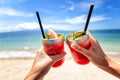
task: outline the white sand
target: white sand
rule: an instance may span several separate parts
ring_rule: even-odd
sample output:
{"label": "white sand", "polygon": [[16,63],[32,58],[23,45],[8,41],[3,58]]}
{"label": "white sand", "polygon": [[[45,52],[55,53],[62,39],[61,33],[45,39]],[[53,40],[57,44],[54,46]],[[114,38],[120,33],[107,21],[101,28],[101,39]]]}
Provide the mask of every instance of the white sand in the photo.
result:
{"label": "white sand", "polygon": [[[104,71],[98,68],[91,63],[90,63],[87,65],[79,65],[74,62],[73,59],[69,59],[67,60],[66,60],[64,64],[61,67],[57,68],[52,68],[49,72],[45,77],[44,80],[119,80],[119,79]],[[32,63],[33,63],[33,59],[26,59],[22,58],[18,59],[19,58],[16,58],[12,59],[0,59],[0,80],[23,80],[25,76],[28,72],[31,67]]]}
{"label": "white sand", "polygon": [[98,68],[91,63],[90,63],[87,65],[79,65],[74,62],[72,61],[74,60],[68,60],[70,61],[66,61],[61,67],[54,69],[56,68],[52,68],[51,70],[46,76],[44,80],[119,80],[119,79],[115,77],[108,73],[107,73],[104,71]]}
{"label": "white sand", "polygon": [[[68,51],[65,52],[68,52],[65,58],[65,63],[60,67],[56,68],[52,68],[45,77],[44,80],[119,80],[119,79],[104,71],[98,68],[94,65],[91,63],[90,63],[86,65],[79,65],[74,62],[71,56],[68,49],[64,49]],[[0,80],[23,80],[26,75],[30,69],[33,62],[33,58],[15,58],[9,59],[10,58],[6,59],[0,59]],[[115,56],[109,54],[110,57],[114,60],[120,62],[120,54],[115,54]],[[67,48],[66,46],[65,48]]]}

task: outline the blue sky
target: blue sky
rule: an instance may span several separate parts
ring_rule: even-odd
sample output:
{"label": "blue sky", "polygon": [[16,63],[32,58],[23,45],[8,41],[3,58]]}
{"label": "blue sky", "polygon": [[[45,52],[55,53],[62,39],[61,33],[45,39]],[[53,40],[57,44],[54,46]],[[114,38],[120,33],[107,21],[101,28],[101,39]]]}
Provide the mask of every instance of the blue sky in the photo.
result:
{"label": "blue sky", "polygon": [[28,30],[39,29],[39,27],[35,12],[38,11],[39,11],[44,29],[49,29],[49,28],[61,30],[83,30],[85,24],[89,9],[89,8],[92,3],[94,6],[94,8],[91,20],[90,21],[89,28],[88,28],[89,30],[104,29],[120,29],[120,16],[119,18],[120,12],[120,0],[0,0],[0,32],[16,31],[23,30]]}

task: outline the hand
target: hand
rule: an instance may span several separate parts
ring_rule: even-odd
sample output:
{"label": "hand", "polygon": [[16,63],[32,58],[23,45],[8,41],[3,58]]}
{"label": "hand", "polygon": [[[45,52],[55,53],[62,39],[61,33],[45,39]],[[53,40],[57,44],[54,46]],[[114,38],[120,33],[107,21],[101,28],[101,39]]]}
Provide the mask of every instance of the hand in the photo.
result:
{"label": "hand", "polygon": [[100,67],[107,66],[108,66],[108,63],[106,59],[107,59],[106,56],[100,46],[97,40],[89,33],[90,39],[89,39],[91,46],[89,49],[86,49],[82,47],[75,43],[71,45],[74,50],[76,50],[76,51],[81,53],[91,60],[91,62],[92,62],[96,65]]}
{"label": "hand", "polygon": [[100,68],[106,71],[119,78],[120,78],[120,64],[118,64],[112,61],[104,52],[100,46],[98,42],[91,34],[92,33],[89,33],[90,39],[89,39],[91,46],[89,49],[86,49],[82,47],[75,43],[72,44],[71,47],[78,52],[82,53],[84,55],[88,58],[89,58],[91,62]]}
{"label": "hand", "polygon": [[47,55],[43,50],[43,48],[41,48],[38,52],[37,50],[36,56],[33,63],[32,67],[30,71],[26,77],[25,80],[39,80],[40,78],[40,80],[44,77],[45,73],[46,75],[47,73],[50,69],[53,64],[65,56],[66,53],[64,52],[60,54],[52,56]]}

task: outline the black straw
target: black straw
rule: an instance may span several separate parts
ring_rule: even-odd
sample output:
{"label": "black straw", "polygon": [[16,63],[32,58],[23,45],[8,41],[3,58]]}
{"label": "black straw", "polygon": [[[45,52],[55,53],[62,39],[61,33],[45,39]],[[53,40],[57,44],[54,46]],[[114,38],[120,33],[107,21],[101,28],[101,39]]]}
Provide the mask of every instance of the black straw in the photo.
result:
{"label": "black straw", "polygon": [[44,30],[43,29],[42,24],[40,19],[39,12],[36,12],[37,17],[40,27],[42,34],[43,38],[45,38]]}
{"label": "black straw", "polygon": [[89,11],[88,15],[85,26],[84,31],[85,33],[87,30],[88,26],[91,16],[94,6],[95,5],[91,5]]}

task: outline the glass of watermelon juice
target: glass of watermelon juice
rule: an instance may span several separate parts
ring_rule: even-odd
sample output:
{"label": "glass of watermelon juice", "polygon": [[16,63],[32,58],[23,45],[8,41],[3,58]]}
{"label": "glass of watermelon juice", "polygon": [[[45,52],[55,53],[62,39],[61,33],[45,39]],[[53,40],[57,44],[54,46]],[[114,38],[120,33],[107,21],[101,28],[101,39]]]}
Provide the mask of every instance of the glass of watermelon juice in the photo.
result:
{"label": "glass of watermelon juice", "polygon": [[87,33],[83,32],[73,32],[73,33],[68,35],[66,38],[66,42],[71,52],[73,58],[76,63],[83,65],[88,64],[90,61],[87,57],[80,53],[76,51],[72,48],[71,49],[71,44],[74,43],[80,44],[78,45],[81,46],[87,49],[89,49],[91,45],[90,44],[89,39],[89,35]]}
{"label": "glass of watermelon juice", "polygon": [[[50,35],[49,34],[46,34],[47,38],[42,39],[43,48],[45,52],[46,52],[48,55],[51,55],[53,56],[61,53],[64,52],[64,34],[57,34],[54,31],[49,31],[48,33],[50,33]],[[55,63],[55,64],[54,63],[52,67],[58,67],[61,66],[64,63],[64,58],[63,58]],[[57,36],[55,37],[55,35]],[[57,37],[57,38],[56,38]]]}

